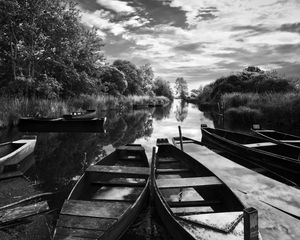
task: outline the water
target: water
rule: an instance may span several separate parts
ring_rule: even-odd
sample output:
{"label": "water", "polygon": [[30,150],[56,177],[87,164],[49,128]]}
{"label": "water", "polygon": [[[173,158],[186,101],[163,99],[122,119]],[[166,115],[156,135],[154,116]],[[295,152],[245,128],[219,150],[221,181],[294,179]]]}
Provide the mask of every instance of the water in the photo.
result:
{"label": "water", "polygon": [[[180,124],[183,135],[201,141],[201,124],[207,124],[210,128],[218,124],[209,113],[202,112],[194,105],[175,100],[173,104],[164,108],[155,108],[128,112],[125,116],[114,111],[97,113],[99,117],[107,116],[106,133],[38,133],[38,138],[33,160],[29,161],[32,166],[26,175],[36,190],[44,192],[52,191],[59,192],[52,206],[59,209],[77,180],[87,166],[112,152],[117,147],[129,143],[139,143],[145,147],[149,161],[151,161],[152,150],[157,138],[171,138],[178,135],[178,128]],[[300,210],[300,195],[299,190],[288,188],[284,185],[254,172],[246,169],[235,163],[226,159],[219,161],[214,157],[213,159],[204,159],[202,163],[206,165],[228,184],[232,187],[238,196],[249,205],[254,205],[259,208],[261,233],[265,239],[300,239],[299,221],[283,214],[279,211],[261,203],[261,199],[275,199],[281,205],[288,205]],[[140,216],[122,239],[170,239],[153,208],[148,207]],[[0,136],[1,143],[7,140],[16,139],[23,135],[16,130],[9,132],[2,132]],[[51,230],[54,226],[57,212],[48,223]],[[189,149],[195,156],[199,156],[199,149]],[[43,239],[38,237],[35,239]]]}

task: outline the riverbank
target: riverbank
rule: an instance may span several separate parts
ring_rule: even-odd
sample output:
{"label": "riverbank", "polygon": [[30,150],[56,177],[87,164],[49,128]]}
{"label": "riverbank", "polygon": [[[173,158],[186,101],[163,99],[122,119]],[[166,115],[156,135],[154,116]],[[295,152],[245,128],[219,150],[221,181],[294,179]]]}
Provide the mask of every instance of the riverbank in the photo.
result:
{"label": "riverbank", "polygon": [[170,101],[168,98],[161,96],[156,97],[131,95],[126,97],[124,96],[117,97],[106,95],[82,95],[77,98],[72,98],[63,100],[59,99],[40,99],[34,98],[30,99],[23,97],[19,98],[13,97],[0,97],[0,103],[2,107],[0,110],[0,128],[12,127],[16,125],[20,116],[31,116],[40,115],[44,117],[57,117],[74,111],[78,111],[88,109],[95,109],[99,112],[103,111],[116,110],[123,112],[130,110],[136,105],[140,105],[147,107],[157,105],[167,105]]}
{"label": "riverbank", "polygon": [[221,97],[221,101],[224,108],[224,115],[228,125],[237,128],[244,128],[249,129],[253,123],[260,123],[265,128],[284,129],[288,130],[295,129],[300,129],[300,92],[289,92],[287,93],[265,93],[261,94],[257,93],[233,93],[225,94]]}

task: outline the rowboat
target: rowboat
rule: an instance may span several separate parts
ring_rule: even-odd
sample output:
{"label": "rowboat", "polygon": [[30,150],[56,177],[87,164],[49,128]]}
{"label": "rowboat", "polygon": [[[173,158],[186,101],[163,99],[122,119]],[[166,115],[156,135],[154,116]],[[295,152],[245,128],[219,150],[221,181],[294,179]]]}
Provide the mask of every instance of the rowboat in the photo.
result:
{"label": "rowboat", "polygon": [[92,118],[96,117],[96,110],[92,109],[87,109],[89,110],[84,111],[70,112],[72,113],[63,115],[63,118],[67,119],[82,118]]}
{"label": "rowboat", "polygon": [[24,117],[19,119],[18,125],[19,131],[30,132],[104,132],[104,125],[106,118],[73,118],[69,119],[59,118],[40,118]]}
{"label": "rowboat", "polygon": [[208,169],[196,160],[173,145],[169,144],[167,139],[158,139],[157,142],[158,151],[153,150],[152,172],[152,189],[156,210],[165,226],[174,239],[199,239],[203,240],[210,239],[221,239],[223,240],[244,239],[244,225],[243,214],[244,206],[232,191],[216,176]]}
{"label": "rowboat", "polygon": [[9,142],[1,143],[0,146],[0,174],[4,174],[5,173],[7,169],[20,165],[23,159],[24,159],[32,153],[33,153],[36,143],[36,136],[24,136],[23,138],[18,140]]}
{"label": "rowboat", "polygon": [[67,239],[80,239],[85,240],[97,239],[106,240],[119,239],[134,221],[144,206],[146,202],[149,192],[150,172],[149,164],[144,149],[141,145],[127,145],[118,148],[112,153],[95,164],[88,167],[71,192],[68,198],[64,203],[58,219],[54,235],[54,240]]}
{"label": "rowboat", "polygon": [[260,136],[268,140],[269,141],[279,144],[283,144],[296,147],[300,149],[300,136],[293,135],[289,134],[274,130],[265,129],[261,129],[259,124],[254,124],[252,129],[251,130]]}
{"label": "rowboat", "polygon": [[202,137],[202,142],[207,145],[223,150],[240,159],[241,164],[243,165],[243,161],[248,161],[260,167],[262,167],[287,179],[287,183],[294,186],[300,186],[300,150],[294,147],[289,146],[272,142],[260,137],[242,133],[235,132],[227,130],[208,128],[205,124],[201,125]]}

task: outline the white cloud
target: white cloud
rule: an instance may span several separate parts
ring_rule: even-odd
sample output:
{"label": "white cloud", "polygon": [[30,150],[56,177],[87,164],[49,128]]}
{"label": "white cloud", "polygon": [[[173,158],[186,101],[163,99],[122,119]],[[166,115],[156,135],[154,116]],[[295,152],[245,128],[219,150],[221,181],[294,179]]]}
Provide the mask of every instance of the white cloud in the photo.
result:
{"label": "white cloud", "polygon": [[120,1],[116,0],[97,0],[97,3],[102,6],[106,7],[106,8],[114,11],[118,13],[122,12],[133,13],[135,12],[135,9],[133,7],[129,6],[127,2]]}

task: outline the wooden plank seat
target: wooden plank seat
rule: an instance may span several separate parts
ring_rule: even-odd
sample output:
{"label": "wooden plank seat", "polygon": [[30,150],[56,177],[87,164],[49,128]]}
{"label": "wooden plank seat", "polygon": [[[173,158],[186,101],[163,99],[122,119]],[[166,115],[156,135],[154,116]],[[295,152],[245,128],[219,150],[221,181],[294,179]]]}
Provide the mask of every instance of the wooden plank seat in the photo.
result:
{"label": "wooden plank seat", "polygon": [[141,156],[137,155],[124,155],[126,156],[122,156],[117,159],[122,160],[127,161],[125,160],[130,161],[140,161],[142,160]]}
{"label": "wooden plank seat", "polygon": [[186,168],[181,168],[179,169],[156,169],[156,173],[159,174],[171,174],[185,172],[189,172],[190,170]]}
{"label": "wooden plank seat", "polygon": [[180,201],[176,202],[172,201],[169,202],[168,200],[168,205],[172,208],[176,208],[181,207],[179,208],[185,207],[208,206],[213,206],[221,204],[221,201],[217,200],[199,200],[197,201]]}
{"label": "wooden plank seat", "polygon": [[58,227],[56,229],[56,233],[54,239],[55,240],[96,240],[100,238],[104,233],[104,231],[94,230],[90,230],[74,228],[70,228]]}
{"label": "wooden plank seat", "polygon": [[260,147],[273,146],[277,145],[276,143],[268,142],[261,142],[259,143],[254,143],[246,144],[242,144],[243,146],[251,148]]}
{"label": "wooden plank seat", "polygon": [[100,180],[91,182],[91,184],[103,185],[108,186],[132,186],[141,187],[146,185],[146,179],[142,178],[111,178],[113,179],[104,180]]}
{"label": "wooden plank seat", "polygon": [[99,165],[92,165],[85,171],[87,172],[106,173],[119,175],[130,176],[141,177],[145,177],[149,176],[149,168],[143,167],[133,167],[119,166]]}
{"label": "wooden plank seat", "polygon": [[182,178],[162,179],[158,179],[156,180],[158,188],[162,189],[169,188],[179,188],[198,187],[202,187],[211,186],[222,185],[222,183],[217,177],[213,176],[208,176],[210,177],[202,177]]}
{"label": "wooden plank seat", "polygon": [[171,208],[171,210],[174,214],[179,215],[199,214],[202,213],[210,213],[214,212],[212,208],[209,206],[194,206],[190,207],[183,207]]}
{"label": "wooden plank seat", "polygon": [[61,214],[67,215],[80,216],[88,217],[109,218],[117,218],[121,216],[128,208],[132,206],[132,204],[127,202],[109,201],[95,201],[73,200],[66,200],[61,210]]}
{"label": "wooden plank seat", "polygon": [[280,140],[281,142],[288,143],[300,143],[300,140]]}
{"label": "wooden plank seat", "polygon": [[130,146],[126,145],[128,146],[124,145],[126,146],[121,146],[116,149],[118,151],[136,151],[140,152],[138,151],[143,151],[145,150],[142,146],[138,145],[132,145]]}
{"label": "wooden plank seat", "polygon": [[94,217],[76,216],[72,216],[68,215],[60,214],[59,218],[57,222],[57,227],[72,228],[84,229],[89,230],[96,230],[105,231],[109,229],[113,224],[117,222],[117,218],[98,218]]}

